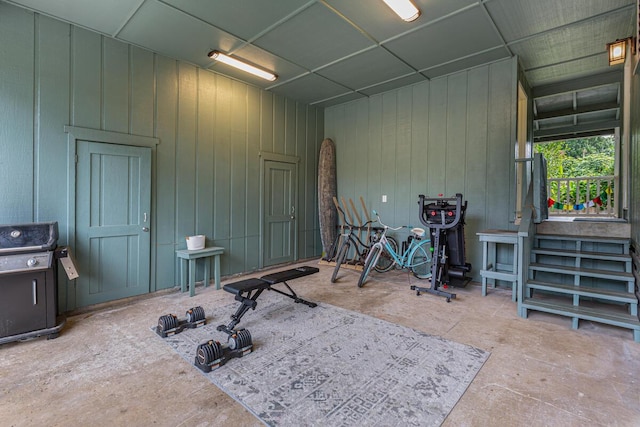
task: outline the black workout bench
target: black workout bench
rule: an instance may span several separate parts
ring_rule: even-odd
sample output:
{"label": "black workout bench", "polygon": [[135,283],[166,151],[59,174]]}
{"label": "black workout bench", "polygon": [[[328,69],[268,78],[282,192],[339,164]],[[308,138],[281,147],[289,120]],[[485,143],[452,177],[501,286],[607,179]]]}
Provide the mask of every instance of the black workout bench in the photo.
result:
{"label": "black workout bench", "polygon": [[[227,325],[221,325],[217,327],[218,330],[231,334],[236,326],[247,311],[251,309],[255,310],[257,303],[257,298],[261,295],[264,290],[270,290],[293,299],[295,303],[301,303],[313,308],[318,304],[300,298],[290,286],[287,282],[302,277],[319,272],[318,268],[307,266],[302,266],[297,268],[274,273],[257,278],[248,279],[224,285],[223,289],[228,292],[235,294],[235,300],[241,302],[240,306],[237,310],[231,317],[232,321]],[[280,283],[284,284],[289,292],[272,287]]]}
{"label": "black workout bench", "polygon": [[[249,309],[255,309],[257,304],[256,300],[264,290],[270,290],[291,298],[297,303],[301,303],[313,308],[318,304],[300,298],[286,282],[302,277],[319,272],[318,268],[306,266],[302,266],[297,268],[274,273],[257,278],[248,279],[224,285],[223,290],[235,294],[235,299],[242,304],[231,317],[231,322],[227,325],[219,325],[216,330],[224,332],[228,335],[228,341],[226,347],[213,339],[198,345],[196,350],[195,365],[204,372],[209,372],[220,367],[233,358],[242,357],[253,351],[252,337],[249,331],[245,329],[234,329]],[[273,286],[282,282],[289,292],[274,288]]]}

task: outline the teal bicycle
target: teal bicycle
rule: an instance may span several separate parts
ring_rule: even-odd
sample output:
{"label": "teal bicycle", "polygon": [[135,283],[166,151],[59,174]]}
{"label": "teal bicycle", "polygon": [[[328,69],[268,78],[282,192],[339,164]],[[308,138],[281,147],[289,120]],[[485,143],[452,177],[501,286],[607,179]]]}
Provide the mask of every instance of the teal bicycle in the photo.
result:
{"label": "teal bicycle", "polygon": [[[394,266],[399,269],[406,268],[410,270],[414,276],[420,279],[427,279],[431,277],[431,265],[432,261],[430,240],[426,235],[425,229],[409,226],[402,226],[394,228],[384,224],[380,219],[378,213],[374,210],[373,212],[383,229],[378,239],[371,247],[365,261],[363,270],[358,281],[358,287],[362,287],[371,271],[377,264],[379,259],[382,254],[390,256]],[[388,230],[392,230],[396,231],[403,228],[410,228],[412,231],[399,254],[396,250],[397,244],[395,247],[391,244],[386,236]]]}

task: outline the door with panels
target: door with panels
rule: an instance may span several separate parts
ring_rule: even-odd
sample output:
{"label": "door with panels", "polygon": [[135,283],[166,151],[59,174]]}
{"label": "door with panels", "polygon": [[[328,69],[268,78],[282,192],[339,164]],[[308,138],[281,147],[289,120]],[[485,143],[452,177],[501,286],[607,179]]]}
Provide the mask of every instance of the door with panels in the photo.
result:
{"label": "door with panels", "polygon": [[76,305],[80,307],[147,293],[150,291],[150,231],[151,185],[151,148],[77,140],[76,193],[76,246],[75,251],[80,275],[76,284]]}
{"label": "door with panels", "polygon": [[263,183],[264,187],[263,228],[263,266],[269,266],[294,261],[296,257],[296,164],[286,162],[267,160],[264,164],[264,178]]}

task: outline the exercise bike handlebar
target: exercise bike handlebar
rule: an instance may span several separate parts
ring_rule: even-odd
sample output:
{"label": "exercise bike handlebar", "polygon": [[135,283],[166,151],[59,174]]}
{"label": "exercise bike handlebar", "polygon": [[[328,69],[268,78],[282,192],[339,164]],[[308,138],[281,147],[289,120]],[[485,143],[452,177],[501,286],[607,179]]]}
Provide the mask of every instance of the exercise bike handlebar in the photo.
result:
{"label": "exercise bike handlebar", "polygon": [[[423,195],[419,195],[419,219],[426,227],[433,228],[447,229],[455,227],[459,222],[462,216],[462,212],[464,208],[462,202],[462,193],[456,193],[455,197],[445,198],[429,198]],[[431,221],[430,218],[426,215],[425,208],[429,203],[429,202],[434,203],[438,206],[444,207],[449,205],[449,202],[455,202],[455,216],[452,222],[447,223],[445,217],[445,211],[441,209],[439,218],[440,222]]]}

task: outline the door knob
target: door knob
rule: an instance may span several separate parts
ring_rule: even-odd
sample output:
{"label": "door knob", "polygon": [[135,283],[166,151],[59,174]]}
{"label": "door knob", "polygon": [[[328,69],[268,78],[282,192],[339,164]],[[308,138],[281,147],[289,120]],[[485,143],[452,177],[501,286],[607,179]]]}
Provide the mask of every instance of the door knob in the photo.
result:
{"label": "door knob", "polygon": [[143,227],[142,230],[144,232],[149,232],[149,228],[147,227]]}

